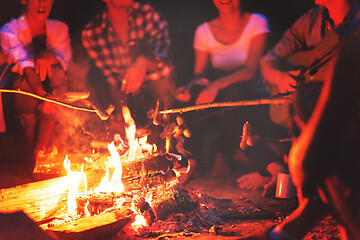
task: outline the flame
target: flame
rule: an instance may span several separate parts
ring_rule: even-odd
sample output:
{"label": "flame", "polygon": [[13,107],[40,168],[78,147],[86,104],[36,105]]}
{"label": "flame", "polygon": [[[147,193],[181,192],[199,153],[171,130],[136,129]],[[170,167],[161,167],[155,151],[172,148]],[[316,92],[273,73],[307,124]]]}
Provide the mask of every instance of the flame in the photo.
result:
{"label": "flame", "polygon": [[154,150],[155,152],[157,148],[155,144],[151,145],[152,144],[147,143],[147,136],[143,136],[145,137],[139,138],[139,145],[140,145],[142,150],[149,153],[150,155],[153,154]]}
{"label": "flame", "polygon": [[129,148],[128,153],[128,161],[133,161],[137,159],[135,158],[143,158],[142,150],[140,145],[138,139],[135,138],[136,134],[136,126],[134,121],[132,117],[131,116],[129,108],[128,109],[125,105],[123,108],[123,114],[126,126],[128,127],[125,130],[128,141]]}
{"label": "flame", "polygon": [[89,201],[88,199],[84,207],[84,212],[86,217],[90,217],[91,215],[91,214],[88,210]]}
{"label": "flame", "polygon": [[[95,188],[94,192],[125,192],[125,187],[122,181],[123,167],[123,163],[132,161],[141,160],[144,158],[143,152],[151,155],[157,151],[157,145],[147,143],[147,136],[137,139],[136,136],[136,127],[134,119],[131,117],[130,110],[125,106],[122,110],[125,124],[126,142],[121,137],[119,133],[114,136],[114,141],[108,144],[108,150],[111,156],[108,159],[105,175],[100,182],[100,184]],[[69,180],[69,189],[67,201],[68,207],[68,213],[75,216],[77,207],[76,198],[78,196],[79,192],[80,183],[83,183],[85,191],[87,191],[87,181],[82,165],[81,172],[72,171],[70,167],[70,161],[67,155],[64,161],[64,168],[66,169]],[[131,224],[135,229],[139,229],[149,226],[143,215],[134,209],[136,216],[135,221]],[[115,204],[115,208],[119,208],[126,202],[125,198],[120,198]],[[85,216],[89,216],[91,215],[88,209],[89,201],[87,201],[84,207]],[[170,141],[169,137],[166,141],[166,150],[169,151],[170,147]],[[152,197],[148,196],[147,199],[150,204]],[[141,176],[145,175],[144,171]]]}
{"label": "flame", "polygon": [[[106,169],[106,173],[104,178],[102,180],[99,185],[95,190],[97,192],[124,192],[124,186],[121,179],[122,175],[122,166],[119,153],[116,150],[116,148],[114,142],[113,142],[108,145],[108,149],[111,155],[111,157],[108,165]],[[110,177],[110,167],[115,168],[111,180]]]}
{"label": "flame", "polygon": [[[108,166],[107,167],[105,176],[95,191],[100,192],[124,192],[125,187],[121,179],[123,170],[122,169],[122,161],[133,161],[144,158],[143,151],[151,154],[157,150],[156,145],[151,145],[147,143],[147,136],[139,139],[136,138],[136,127],[134,119],[131,116],[130,111],[125,105],[122,110],[126,126],[125,131],[126,133],[127,145],[118,133],[114,137],[114,141],[108,145],[108,149],[111,155]],[[110,180],[110,168],[115,170]],[[124,154],[120,156],[118,149]],[[117,147],[115,146],[115,142],[119,146]],[[128,148],[126,152],[123,153],[126,148]]]}
{"label": "flame", "polygon": [[144,227],[147,227],[148,225],[146,220],[143,215],[139,214],[138,213],[135,217],[134,223],[133,221],[131,224],[131,228],[132,226],[133,230],[138,231],[138,229],[140,229]]}
{"label": "flame", "polygon": [[132,202],[131,205],[131,209],[135,215],[135,217],[130,227],[134,232],[138,233],[143,229],[145,229],[149,226],[148,223],[145,218],[144,215],[143,216],[139,210],[135,207],[134,202]]}
{"label": "flame", "polygon": [[166,137],[165,148],[166,153],[169,153],[170,147],[171,142],[169,137]]}
{"label": "flame", "polygon": [[66,156],[63,165],[66,170],[69,181],[68,187],[69,185],[67,200],[68,214],[73,215],[75,215],[77,206],[76,201],[76,196],[78,196],[80,184],[81,184],[82,180],[84,184],[84,191],[86,191],[87,187],[87,181],[85,173],[83,171],[83,167],[82,165],[81,172],[72,171],[70,167],[70,161],[67,155]]}

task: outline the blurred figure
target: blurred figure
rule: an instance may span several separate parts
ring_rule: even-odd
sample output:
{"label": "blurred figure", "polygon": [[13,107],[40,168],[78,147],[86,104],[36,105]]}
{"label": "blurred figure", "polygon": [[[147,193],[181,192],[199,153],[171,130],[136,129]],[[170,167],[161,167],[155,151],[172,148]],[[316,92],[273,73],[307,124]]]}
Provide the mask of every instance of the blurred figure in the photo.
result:
{"label": "blurred figure", "polygon": [[145,126],[149,121],[147,111],[156,107],[156,100],[160,99],[167,108],[172,102],[173,90],[171,75],[172,69],[168,51],[170,44],[168,34],[167,23],[153,7],[148,4],[143,4],[129,0],[104,0],[106,7],[95,19],[86,26],[82,33],[82,43],[91,59],[93,65],[87,75],[88,81],[96,94],[96,101],[100,106],[105,107],[110,104],[115,105],[115,111],[111,118],[112,129],[118,132],[124,127],[121,110],[123,105],[128,106],[138,126]]}
{"label": "blurred figure", "polygon": [[[316,0],[315,2],[318,6],[311,9],[298,19],[284,34],[280,41],[267,54],[261,61],[261,71],[265,81],[273,93],[284,93],[296,91],[297,87],[302,85],[304,81],[323,82],[330,79],[332,75],[336,58],[334,57],[329,59],[310,80],[309,76],[305,77],[303,66],[308,67],[330,47],[322,41],[327,37],[332,36],[337,34],[341,37],[345,37],[352,32],[356,28],[359,21],[359,3],[355,0],[338,0],[328,1]],[[266,178],[256,173],[239,179],[239,183],[247,188],[258,187],[264,184],[265,191],[275,186],[277,174],[284,171],[279,162],[270,162],[266,167],[271,174],[271,178]],[[270,106],[270,111],[271,119],[276,123],[287,128],[291,119],[288,105],[282,106]],[[275,147],[280,155],[287,156],[289,147],[280,145]],[[292,58],[298,60],[297,66],[294,59],[291,65],[287,60]]]}
{"label": "blurred figure", "polygon": [[[321,52],[327,49],[325,43],[321,40],[332,34],[336,33],[343,37],[355,29],[359,13],[359,5],[357,0],[334,0],[330,1],[324,0],[315,0],[316,7],[311,9],[302,16],[286,31],[281,39],[275,46],[261,61],[261,70],[265,81],[270,87],[273,92],[284,93],[294,91],[299,84],[299,75],[304,72],[301,65],[310,66],[317,57],[320,57]],[[332,73],[333,65],[324,65],[322,69],[327,69],[330,71],[319,71],[321,74],[314,75],[312,81],[322,81],[331,78],[331,74],[327,74],[323,72]],[[301,57],[296,61],[288,62],[296,54]],[[300,55],[297,53],[306,53],[307,51],[309,54]],[[320,48],[324,46],[323,50]],[[304,79],[307,81],[310,79]]]}
{"label": "blurred figure", "polygon": [[[247,12],[242,9],[240,0],[231,0],[227,1],[213,0],[220,16],[211,21],[204,23],[197,27],[194,38],[195,62],[193,79],[188,84],[177,89],[176,98],[187,104],[201,104],[215,102],[233,101],[258,98],[267,95],[266,90],[259,77],[258,72],[259,61],[263,53],[269,29],[267,20],[263,15]],[[212,175],[223,175],[229,173],[230,169],[229,161],[233,156],[241,131],[242,124],[247,120],[262,118],[262,109],[254,108],[245,108],[222,112],[217,123],[212,124],[211,128],[218,130],[219,134],[214,147],[215,159]],[[191,122],[201,119],[203,112],[197,112],[186,116],[193,134],[189,142],[192,158],[201,162],[202,147],[205,124],[199,124],[191,126]]]}
{"label": "blurred figure", "polygon": [[[297,190],[299,201],[299,207],[283,222],[272,230],[268,235],[289,236],[295,239],[300,239],[322,219],[330,214],[337,220],[342,239],[360,239],[360,209],[358,205],[360,198],[359,176],[360,158],[358,147],[360,143],[360,90],[359,82],[360,72],[357,64],[360,59],[360,37],[359,36],[346,45],[338,60],[333,79],[325,82],[312,115],[304,111],[298,110],[300,114],[296,114],[294,119],[301,130],[301,134],[294,142],[289,155],[289,167],[292,178]],[[296,101],[308,102],[299,95]],[[295,104],[295,108],[301,109],[301,104]],[[306,121],[307,115],[310,119]]]}
{"label": "blurred figure", "polygon": [[335,57],[329,67],[333,69],[323,83],[313,82],[298,86],[293,103],[292,132],[295,137],[290,151],[288,164],[291,176],[296,187],[300,206],[286,219],[280,224],[262,236],[246,238],[250,239],[301,239],[320,221],[329,214],[337,220],[342,239],[360,239],[360,209],[358,205],[360,198],[359,177],[360,157],[358,149],[360,142],[360,103],[359,82],[360,72],[357,65],[360,59],[360,38],[358,32],[360,26],[359,15],[359,4],[355,2],[350,3],[342,0],[320,3],[328,5],[329,12],[336,9],[338,13],[342,13],[340,6],[347,6],[348,14],[343,14],[344,22],[339,26],[338,31],[343,34],[345,30],[348,34],[341,39],[342,43],[335,53]]}
{"label": "blurred figure", "polygon": [[[22,90],[31,92],[44,97],[58,97],[66,91],[67,87],[67,81],[65,73],[71,61],[72,56],[68,28],[65,23],[55,20],[48,19],[49,14],[53,4],[53,0],[20,0],[24,7],[24,14],[17,19],[13,19],[2,27],[0,31],[1,43],[1,48],[5,56],[7,64],[11,64],[11,70],[13,73],[8,81],[8,87],[19,88]],[[35,153],[39,161],[47,156],[46,155],[56,122],[56,106],[47,102],[41,102],[34,98],[18,94],[14,96],[15,111],[25,137],[25,143],[21,146],[25,154],[29,154],[28,170],[31,172],[34,165],[34,158],[32,153],[35,148]]]}

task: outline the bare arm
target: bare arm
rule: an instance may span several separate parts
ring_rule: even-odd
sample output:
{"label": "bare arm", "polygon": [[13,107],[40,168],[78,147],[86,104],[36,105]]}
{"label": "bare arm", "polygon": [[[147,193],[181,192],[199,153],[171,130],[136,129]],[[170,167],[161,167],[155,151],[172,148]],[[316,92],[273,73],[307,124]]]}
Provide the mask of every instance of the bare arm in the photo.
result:
{"label": "bare arm", "polygon": [[209,81],[206,79],[204,77],[210,61],[210,55],[208,52],[195,49],[195,58],[194,69],[193,78],[187,85],[179,87],[176,91],[176,98],[181,101],[186,102],[188,102],[191,98],[190,89],[192,86],[197,84],[208,85]]}
{"label": "bare arm", "polygon": [[256,36],[251,40],[251,44],[250,49],[246,63],[242,68],[222,78],[216,80],[214,83],[218,85],[221,89],[226,87],[234,83],[240,82],[249,81],[253,79],[258,69],[260,60],[263,54],[267,38],[267,34],[265,33]]}
{"label": "bare arm", "polygon": [[259,66],[260,59],[263,53],[267,37],[267,34],[260,34],[252,39],[248,57],[245,64],[242,68],[235,71],[224,77],[219,78],[214,81],[205,89],[201,92],[197,100],[196,99],[196,104],[208,103],[214,101],[219,91],[231,85],[232,84],[240,82],[251,81],[254,77],[256,73]]}
{"label": "bare arm", "polygon": [[44,89],[39,75],[36,73],[34,68],[30,67],[25,67],[27,68],[24,68],[23,72],[26,80],[29,85],[34,92],[35,93],[41,96],[45,96],[47,93]]}

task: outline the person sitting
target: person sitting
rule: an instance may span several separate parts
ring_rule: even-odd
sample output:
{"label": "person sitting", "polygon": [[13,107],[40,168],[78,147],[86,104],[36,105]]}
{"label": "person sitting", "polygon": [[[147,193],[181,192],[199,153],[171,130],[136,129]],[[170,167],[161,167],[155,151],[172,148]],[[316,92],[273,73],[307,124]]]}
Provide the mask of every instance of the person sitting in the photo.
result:
{"label": "person sitting", "polygon": [[[284,34],[281,39],[261,60],[261,71],[265,82],[273,92],[282,93],[292,92],[296,91],[297,87],[302,84],[299,80],[302,76],[303,71],[300,66],[296,66],[296,61],[289,64],[288,59],[296,59],[296,55],[301,57],[308,62],[300,62],[309,66],[326,50],[324,43],[331,36],[338,34],[343,37],[352,32],[356,26],[359,16],[359,3],[355,0],[343,0],[329,1],[315,0],[316,6],[312,8],[299,18]],[[238,180],[245,187],[252,186],[256,183],[255,187],[261,187],[264,183],[265,191],[276,183],[277,171],[271,171],[272,178],[265,178],[255,173]],[[307,77],[306,82],[311,78],[315,81],[323,82],[331,78],[333,70],[335,58],[331,58],[328,63],[323,65],[316,75]],[[290,122],[288,107],[287,105],[280,107],[280,111],[274,108],[275,122],[287,128]],[[279,146],[278,148],[283,155],[287,156],[289,147]],[[277,169],[277,162],[272,162],[267,167]]]}
{"label": "person sitting", "polygon": [[[24,8],[24,13],[18,19],[13,19],[2,27],[0,31],[0,39],[1,48],[5,57],[7,64],[11,64],[11,71],[14,73],[9,82],[9,87],[18,88],[24,91],[28,91],[43,97],[57,97],[66,92],[67,85],[67,81],[65,73],[71,61],[72,55],[67,25],[61,21],[48,19],[49,14],[53,4],[53,0],[20,0]],[[56,108],[53,104],[46,102],[41,102],[34,98],[25,95],[15,94],[14,99],[15,111],[26,141],[22,147],[25,153],[29,153],[29,157],[27,165],[31,173],[34,166],[36,155],[38,160],[42,160],[46,153],[56,122]]]}
{"label": "person sitting", "polygon": [[104,0],[105,8],[95,19],[88,24],[82,32],[82,43],[92,62],[90,69],[87,75],[88,82],[92,87],[96,97],[95,102],[105,109],[110,104],[115,105],[115,110],[110,119],[111,129],[119,133],[123,133],[123,122],[121,110],[123,105],[128,106],[137,125],[143,127],[149,123],[147,113],[150,109],[154,109],[159,98],[167,108],[171,105],[173,93],[172,66],[169,57],[169,51],[170,41],[168,35],[167,23],[151,5],[139,3],[132,0],[124,1]]}
{"label": "person sitting", "polygon": [[[220,15],[216,18],[198,26],[195,33],[193,46],[195,51],[194,77],[186,86],[182,86],[177,89],[176,96],[178,100],[187,104],[200,104],[225,101],[233,101],[258,98],[267,95],[267,91],[258,76],[259,61],[263,53],[269,29],[266,17],[260,14],[247,12],[242,9],[240,0],[232,0],[228,1],[212,0]],[[241,125],[250,118],[260,119],[261,114],[252,108],[244,110],[237,109],[224,112],[219,117],[219,123],[210,125],[212,129],[218,129],[220,134],[215,144],[215,163],[212,171],[212,175],[225,175],[231,170],[228,160],[232,158],[241,132]],[[191,124],[197,119],[203,118],[204,112],[199,112],[192,114],[187,114],[185,120],[189,122],[190,129],[193,133],[188,144],[193,157],[197,162],[202,162],[202,147],[205,124]]]}
{"label": "person sitting", "polygon": [[331,215],[338,224],[341,239],[360,239],[360,214],[358,204],[360,198],[359,177],[358,170],[360,166],[360,159],[358,149],[360,141],[360,105],[359,82],[360,72],[357,64],[360,59],[360,37],[356,36],[345,45],[338,56],[333,78],[326,82],[320,87],[313,83],[308,83],[298,89],[293,105],[295,114],[293,119],[294,123],[300,133],[295,139],[289,155],[289,169],[293,182],[296,187],[299,201],[299,206],[293,213],[280,224],[261,236],[255,236],[245,239],[301,239],[326,216]]}

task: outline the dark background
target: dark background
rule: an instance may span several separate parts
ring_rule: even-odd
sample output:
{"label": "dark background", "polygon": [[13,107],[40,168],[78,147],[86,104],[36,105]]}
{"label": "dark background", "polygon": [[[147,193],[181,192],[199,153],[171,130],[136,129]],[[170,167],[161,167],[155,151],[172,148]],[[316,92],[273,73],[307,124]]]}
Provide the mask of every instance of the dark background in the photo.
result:
{"label": "dark background", "polygon": [[[193,53],[192,44],[194,32],[197,26],[216,17],[217,12],[212,0],[142,0],[142,2],[149,2],[159,10],[168,22],[170,37],[172,43],[171,50],[172,58],[174,62],[177,82],[178,85],[184,84],[191,79],[193,63]],[[243,8],[251,12],[257,12],[264,15],[269,19],[271,34],[268,42],[267,49],[271,48],[280,38],[283,32],[303,13],[314,5],[313,0],[300,0],[296,1],[288,0],[242,0]],[[76,52],[81,49],[80,40],[81,31],[88,22],[91,21],[104,5],[101,0],[55,0],[50,18],[62,20],[68,24],[74,52],[74,57],[76,58]],[[18,17],[21,13],[21,5],[19,0],[0,0],[0,24],[1,26],[13,17]]]}

